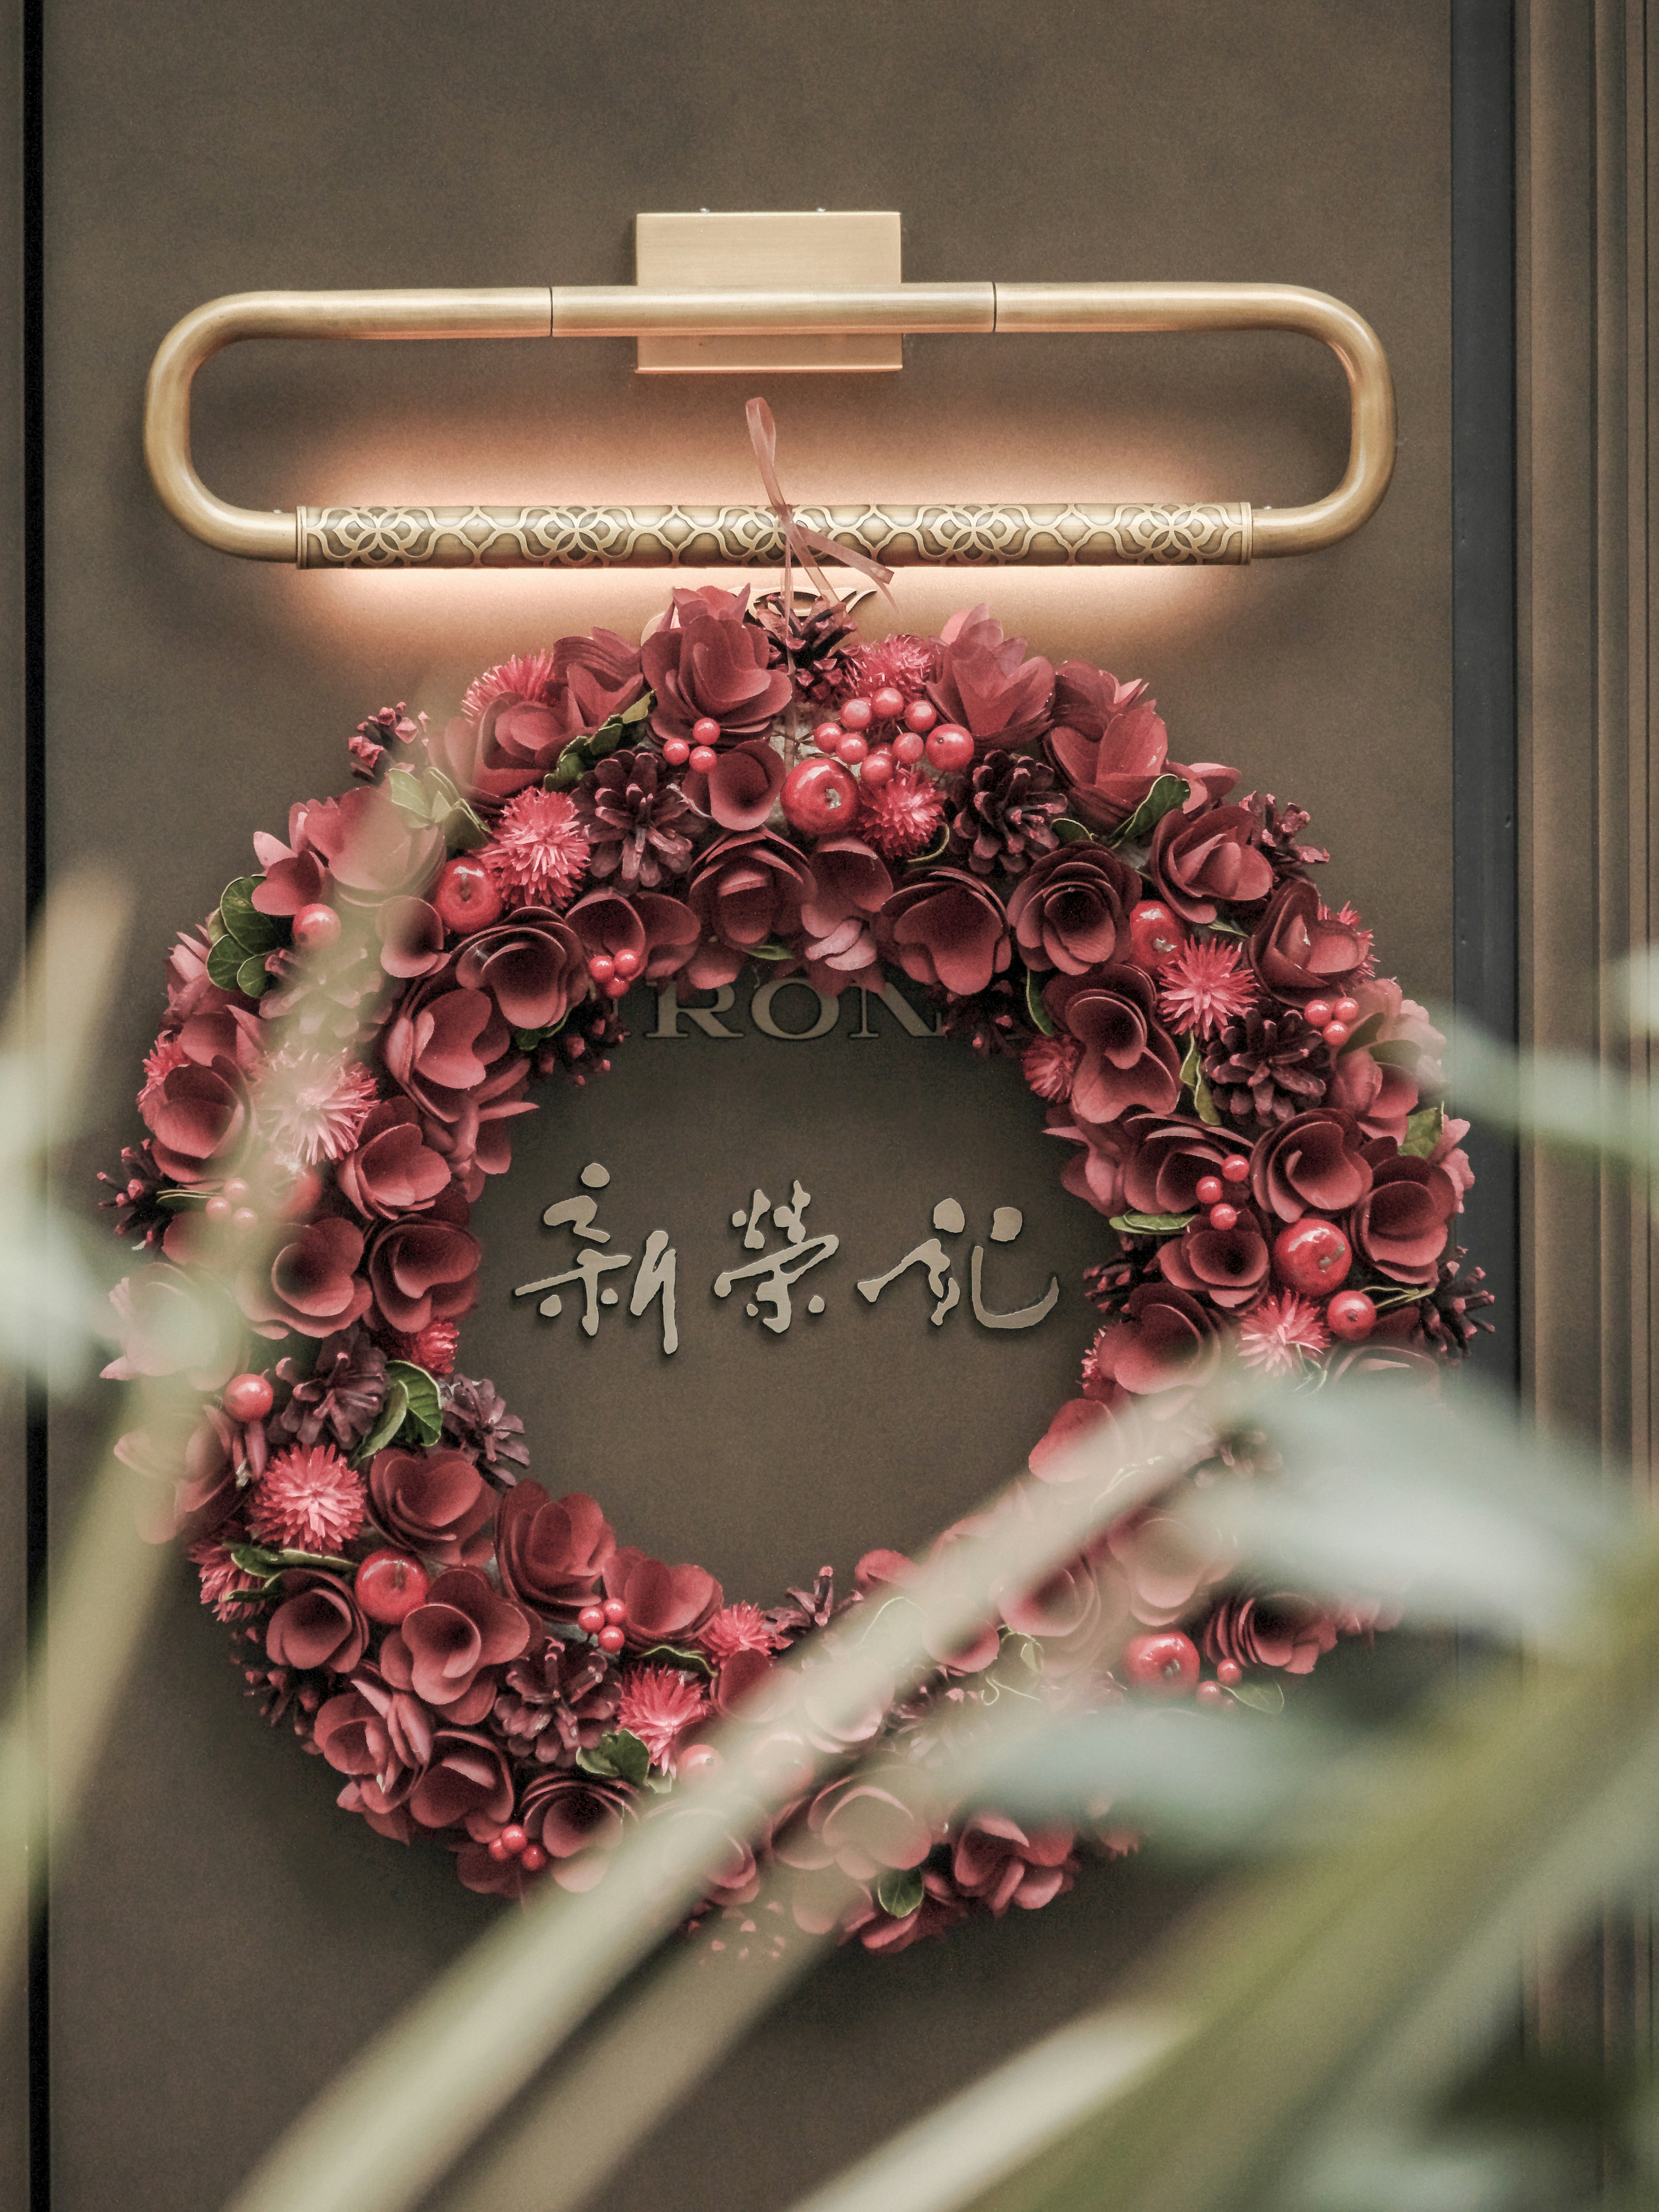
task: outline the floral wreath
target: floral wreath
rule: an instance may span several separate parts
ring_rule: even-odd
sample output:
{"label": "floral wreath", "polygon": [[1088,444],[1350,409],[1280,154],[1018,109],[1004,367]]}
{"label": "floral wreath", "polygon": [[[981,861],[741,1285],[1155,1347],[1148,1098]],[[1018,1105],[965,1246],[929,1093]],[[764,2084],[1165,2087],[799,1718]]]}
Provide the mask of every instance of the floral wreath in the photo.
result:
{"label": "floral wreath", "polygon": [[1000,1618],[852,1741],[821,1735],[805,1674],[774,1672],[779,1655],[915,1573],[908,1559],[872,1549],[841,1595],[830,1569],[771,1606],[728,1599],[710,1573],[620,1544],[597,1501],[530,1480],[527,1441],[490,1382],[457,1374],[458,1323],[472,1305],[481,1248],[466,1224],[486,1176],[504,1173],[532,1079],[604,1073],[633,984],[704,991],[758,962],[831,994],[902,974],[975,1053],[1016,1055],[1066,1152],[1063,1183],[1103,1217],[1102,1258],[1085,1281],[1103,1316],[1079,1385],[1030,1456],[1033,1480],[1082,1429],[1128,1406],[1178,1407],[1221,1355],[1311,1381],[1353,1363],[1428,1370],[1465,1353],[1489,1297],[1453,1240],[1471,1177],[1425,1012],[1375,972],[1370,930],[1320,900],[1303,810],[1236,789],[1233,769],[1175,763],[1146,684],[1030,655],[979,606],[927,637],[864,642],[839,600],[680,589],[637,647],[604,629],[490,669],[441,732],[388,707],[349,738],[354,787],[302,805],[168,958],[167,1012],[137,1101],[147,1129],[102,1202],[147,1257],[114,1291],[124,1352],[106,1372],[172,1387],[175,1402],[118,1448],[162,1493],[252,1695],[342,1778],[338,1802],[390,1838],[441,1838],[469,1888],[515,1896],[539,1880],[589,1887],[631,1820],[671,1815],[679,1784],[719,1757],[703,1737],[740,1703],[799,1754],[843,1753],[842,1767],[733,1850],[708,1901],[743,1919],[770,1861],[797,1869],[796,1917],[890,1951],[974,1914],[1042,1906],[1072,1886],[1083,1847],[1129,1849],[1121,1831],[1030,1828],[993,1811],[924,1820],[902,1790],[949,1707],[958,1718],[1012,1687],[1085,1710],[1138,1696],[1277,1709],[1279,1685],[1379,1613],[1243,1581],[1226,1542],[1167,1498],[1129,1514],[1043,1588],[1004,1599]]}

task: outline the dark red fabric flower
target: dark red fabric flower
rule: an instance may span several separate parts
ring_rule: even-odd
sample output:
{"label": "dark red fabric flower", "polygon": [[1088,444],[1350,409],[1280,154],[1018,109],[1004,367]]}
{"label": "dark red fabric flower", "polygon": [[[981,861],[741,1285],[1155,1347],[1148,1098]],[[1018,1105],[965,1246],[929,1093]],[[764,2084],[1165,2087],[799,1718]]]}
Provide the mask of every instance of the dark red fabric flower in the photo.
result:
{"label": "dark red fabric flower", "polygon": [[622,1840],[627,1821],[633,1816],[632,1793],[621,1784],[579,1775],[551,1773],[536,1777],[526,1786],[519,1817],[529,1838],[544,1850],[554,1864],[556,1881],[574,1860],[583,1859],[582,1875],[560,1882],[562,1887],[586,1888],[603,1873],[603,1863],[586,1856],[611,1850]]}
{"label": "dark red fabric flower", "polygon": [[1136,872],[1104,848],[1080,843],[1062,847],[1037,861],[1009,897],[1008,915],[1027,967],[1037,969],[1055,969],[1072,975],[1127,956],[1127,915],[1141,896],[1141,881]]}
{"label": "dark red fabric flower", "polygon": [[900,887],[886,900],[876,921],[876,936],[883,952],[919,983],[943,987],[957,996],[970,997],[985,990],[1009,965],[1011,949],[1007,915],[997,896],[969,872],[952,868],[934,868]]}
{"label": "dark red fabric flower", "polygon": [[1328,1613],[1313,1600],[1288,1591],[1225,1599],[1206,1623],[1203,1640],[1205,1653],[1214,1662],[1231,1661],[1242,1667],[1265,1666],[1303,1675],[1311,1671],[1320,1656],[1333,1649],[1337,1640],[1336,1628]]}
{"label": "dark red fabric flower", "polygon": [[1051,709],[1054,725],[1044,739],[1045,750],[1071,790],[1070,812],[1092,828],[1109,830],[1126,820],[1146,799],[1167,765],[1167,731],[1143,680],[1121,685],[1114,677],[1079,660],[1065,663],[1057,672]]}
{"label": "dark red fabric flower", "polygon": [[724,1601],[720,1583],[703,1569],[692,1564],[668,1566],[630,1546],[617,1549],[602,1570],[605,1595],[624,1606],[622,1625],[629,1642],[636,1647],[690,1638]]}
{"label": "dark red fabric flower", "polygon": [[411,1103],[388,1100],[374,1105],[362,1125],[356,1149],[337,1163],[336,1179],[340,1191],[360,1212],[373,1219],[386,1220],[429,1208],[448,1183],[451,1169],[442,1156],[422,1143],[421,1118]]}
{"label": "dark red fabric flower", "polygon": [[765,824],[785,781],[786,771],[781,754],[763,738],[742,743],[720,753],[714,768],[707,775],[693,770],[685,775],[683,788],[690,802],[726,832],[757,830]]}
{"label": "dark red fabric flower", "polygon": [[1122,1211],[1126,1201],[1125,1168],[1133,1147],[1121,1124],[1088,1121],[1074,1116],[1069,1106],[1050,1107],[1043,1134],[1076,1143],[1082,1149],[1067,1157],[1060,1172],[1063,1188],[1108,1218]]}
{"label": "dark red fabric flower", "polygon": [[1123,1197],[1127,1208],[1148,1215],[1193,1212],[1199,1207],[1196,1185],[1200,1179],[1218,1175],[1223,1161],[1235,1150],[1221,1132],[1212,1132],[1195,1122],[1133,1114],[1121,1124],[1122,1136],[1133,1146],[1122,1170]]}
{"label": "dark red fabric flower", "polygon": [[1107,1324],[1096,1339],[1092,1357],[1098,1371],[1134,1395],[1153,1393],[1202,1381],[1218,1352],[1218,1316],[1194,1296],[1167,1284],[1146,1283],[1131,1293],[1116,1320]]}
{"label": "dark red fabric flower", "polygon": [[932,1827],[908,1801],[912,1778],[905,1769],[872,1768],[826,1786],[813,1800],[805,1818],[777,1840],[777,1856],[787,1863],[809,1871],[834,1863],[855,1881],[872,1881],[888,1871],[903,1871],[921,1864],[936,1840]]}
{"label": "dark red fabric flower", "polygon": [[468,939],[456,960],[455,980],[463,990],[484,992],[493,1000],[503,1020],[514,1030],[539,1030],[562,1023],[573,1003],[586,995],[588,982],[585,952],[580,938],[566,921],[549,909],[526,906],[500,923]]}
{"label": "dark red fabric flower", "polygon": [[460,1319],[473,1305],[482,1248],[466,1228],[428,1216],[389,1223],[374,1233],[368,1252],[367,1273],[374,1303],[385,1325],[404,1334],[415,1334],[434,1321]]}
{"label": "dark red fabric flower", "polygon": [[368,1627],[349,1585],[335,1575],[323,1571],[297,1570],[284,1574],[278,1583],[284,1595],[265,1626],[265,1650],[272,1662],[301,1671],[326,1670],[348,1674],[358,1666],[368,1646]]}
{"label": "dark red fabric flower", "polygon": [[140,1376],[158,1378],[184,1374],[200,1389],[216,1389],[228,1376],[246,1339],[234,1310],[214,1285],[167,1261],[157,1261],[138,1267],[110,1291],[110,1303],[117,1316],[121,1355],[100,1370],[105,1378],[128,1382]]}
{"label": "dark red fabric flower", "polygon": [[691,739],[695,723],[707,717],[720,726],[720,744],[727,744],[760,735],[790,702],[791,688],[787,674],[771,666],[769,641],[764,630],[742,619],[741,600],[736,611],[714,611],[700,593],[675,592],[676,621],[648,636],[641,651],[645,674],[656,696],[649,721],[658,738]]}
{"label": "dark red fabric flower", "polygon": [[1292,1115],[1258,1141],[1251,1155],[1251,1188],[1258,1206],[1283,1223],[1296,1222],[1310,1211],[1330,1214],[1343,1212],[1358,1203],[1372,1184],[1372,1170],[1353,1118],[1345,1111],[1328,1107]]}
{"label": "dark red fabric flower", "polygon": [[368,1282],[356,1273],[363,1253],[363,1232],[341,1218],[325,1217],[301,1226],[277,1251],[268,1267],[258,1267],[244,1276],[238,1291],[242,1309],[261,1334],[275,1337],[289,1329],[318,1339],[347,1328],[364,1313],[372,1297]]}
{"label": "dark red fabric flower", "polygon": [[1360,981],[1367,948],[1355,930],[1337,921],[1321,919],[1319,894],[1306,878],[1292,878],[1283,883],[1260,921],[1250,940],[1250,963],[1267,991],[1297,1006],[1316,997],[1341,996]]}
{"label": "dark red fabric flower", "polygon": [[526,1480],[515,1484],[501,1500],[496,1532],[497,1562],[503,1586],[523,1604],[569,1620],[593,1599],[616,1550],[614,1532],[594,1498],[578,1492],[552,1501],[541,1484]]}
{"label": "dark red fabric flower", "polygon": [[477,1570],[462,1566],[441,1574],[433,1583],[425,1601],[412,1610],[384,1641],[380,1654],[380,1670],[394,1688],[412,1692],[428,1705],[459,1725],[472,1725],[483,1718],[495,1702],[495,1681],[486,1671],[521,1656],[529,1645],[532,1625],[520,1607],[501,1595]]}
{"label": "dark red fabric flower", "polygon": [[1442,1168],[1413,1156],[1387,1157],[1390,1146],[1385,1139],[1367,1148],[1374,1175],[1371,1188],[1349,1216],[1349,1232],[1357,1254],[1382,1274],[1403,1284],[1431,1284],[1436,1281],[1451,1218],[1457,1209],[1457,1188]]}
{"label": "dark red fabric flower", "polygon": [[1039,1909],[1071,1887],[1079,1865],[1074,1854],[1075,1832],[1068,1828],[1024,1830],[1006,1815],[983,1810],[970,1816],[957,1835],[951,1868],[956,1886],[964,1895],[975,1897],[1000,1918],[1012,1904],[1028,1910]]}
{"label": "dark red fabric flower", "polygon": [[483,990],[455,988],[446,976],[419,984],[403,999],[381,1037],[381,1053],[388,1072],[424,1112],[447,1122],[457,1119],[467,1101],[490,1082],[492,1069],[509,1051],[512,1041],[508,1026]]}
{"label": "dark red fabric flower", "polygon": [[953,616],[941,630],[939,671],[927,689],[944,720],[968,730],[981,753],[997,744],[1010,750],[1032,744],[1047,726],[1054,682],[1053,665],[1041,656],[1026,659],[1024,639],[1008,639],[983,605]]}
{"label": "dark red fabric flower", "polygon": [[821,838],[813,848],[811,893],[800,909],[804,966],[808,979],[819,989],[834,997],[850,984],[867,977],[880,957],[871,924],[892,891],[892,880],[884,862],[859,836],[845,836]]}
{"label": "dark red fabric flower", "polygon": [[756,948],[771,939],[793,939],[799,927],[802,906],[813,890],[813,878],[805,857],[792,845],[767,831],[726,837],[707,850],[691,880],[687,900],[700,925],[702,939],[684,972],[690,984],[701,990],[733,981]]}
{"label": "dark red fabric flower", "polygon": [[463,1727],[450,1727],[434,1731],[431,1759],[409,1794],[408,1809],[416,1821],[428,1829],[451,1828],[473,1819],[498,1825],[509,1820],[514,1808],[514,1789],[507,1765],[500,1750],[487,1736]]}
{"label": "dark red fabric flower", "polygon": [[1206,1298],[1224,1310],[1235,1310],[1255,1300],[1268,1279],[1269,1251],[1260,1224],[1251,1208],[1237,1209],[1237,1220],[1230,1230],[1217,1229],[1201,1214],[1179,1237],[1169,1238],[1158,1247],[1158,1261],[1164,1279],[1176,1289]]}
{"label": "dark red fabric flower", "polygon": [[446,856],[443,838],[434,828],[412,828],[382,785],[354,788],[338,799],[312,804],[306,815],[305,835],[308,846],[327,861],[331,882],[343,899],[356,903],[378,902],[391,894],[421,890],[434,876]]}
{"label": "dark red fabric flower", "polygon": [[386,901],[376,915],[376,929],[381,943],[380,963],[386,974],[404,981],[432,974],[445,963],[445,925],[434,908],[424,899],[400,896]]}
{"label": "dark red fabric flower", "polygon": [[1083,1052],[1073,1076],[1071,1103],[1076,1115],[1089,1121],[1109,1122],[1137,1106],[1161,1115],[1171,1111],[1180,1095],[1181,1050],[1158,1022],[1155,985],[1143,969],[1125,963],[1111,963],[1082,976],[1058,975],[1043,988],[1043,1005],[1056,1024],[1079,1044]]}
{"label": "dark red fabric flower", "polygon": [[245,1080],[234,1059],[220,1054],[204,1066],[190,1059],[172,1069],[155,1089],[141,1095],[140,1111],[152,1134],[152,1151],[157,1165],[169,1180],[187,1184],[202,1180],[210,1172],[210,1163],[232,1156],[246,1132],[249,1108]]}
{"label": "dark red fabric flower", "polygon": [[495,1500],[471,1461],[459,1452],[447,1449],[408,1450],[391,1447],[376,1454],[369,1468],[369,1492],[374,1520],[390,1537],[446,1565],[459,1566],[466,1561],[473,1540],[490,1518]]}
{"label": "dark red fabric flower", "polygon": [[393,1690],[368,1668],[356,1676],[350,1687],[325,1701],[318,1711],[313,1725],[313,1739],[331,1768],[358,1780],[363,1801],[356,1809],[384,1815],[401,1805],[430,1759],[434,1737],[433,1717],[416,1697]]}
{"label": "dark red fabric flower", "polygon": [[629,897],[617,890],[601,890],[590,892],[568,910],[566,919],[579,937],[588,957],[600,953],[614,959],[619,952],[630,953],[640,964],[636,973],[647,982],[661,981],[684,967],[696,948],[699,930],[696,916],[680,900],[659,892],[639,891]]}
{"label": "dark red fabric flower", "polygon": [[1164,815],[1154,831],[1149,861],[1150,872],[1161,895],[1188,922],[1202,925],[1214,921],[1219,904],[1249,905],[1267,897],[1274,885],[1273,870],[1261,848],[1261,823],[1258,816],[1243,805],[1211,808],[1194,815],[1178,808]]}

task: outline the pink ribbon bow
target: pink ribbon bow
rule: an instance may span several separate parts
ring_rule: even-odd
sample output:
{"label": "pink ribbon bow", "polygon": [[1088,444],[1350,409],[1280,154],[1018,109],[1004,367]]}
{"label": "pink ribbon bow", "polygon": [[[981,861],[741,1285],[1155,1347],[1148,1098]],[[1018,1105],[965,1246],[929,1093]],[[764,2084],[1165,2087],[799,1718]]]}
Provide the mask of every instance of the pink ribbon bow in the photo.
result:
{"label": "pink ribbon bow", "polygon": [[838,612],[844,611],[842,601],[823,574],[812,554],[855,568],[876,583],[892,601],[889,586],[894,573],[862,551],[801,524],[783,495],[775,468],[776,426],[765,399],[754,397],[746,404],[746,418],[763,488],[785,538],[781,599],[787,611],[793,605],[793,562],[799,560],[822,599]]}

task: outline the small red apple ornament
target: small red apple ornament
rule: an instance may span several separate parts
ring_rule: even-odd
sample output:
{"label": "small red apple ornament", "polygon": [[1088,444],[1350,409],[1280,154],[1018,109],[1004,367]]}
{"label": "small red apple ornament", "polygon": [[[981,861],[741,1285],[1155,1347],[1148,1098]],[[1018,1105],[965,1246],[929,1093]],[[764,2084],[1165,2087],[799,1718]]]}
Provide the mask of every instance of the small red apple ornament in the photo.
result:
{"label": "small red apple ornament", "polygon": [[1358,1290],[1344,1290],[1330,1298],[1326,1310],[1326,1323],[1334,1335],[1343,1341],[1354,1342],[1364,1340],[1374,1330],[1378,1313],[1372,1298]]}
{"label": "small red apple ornament", "polygon": [[1162,1697],[1179,1697],[1191,1690],[1198,1679],[1200,1663],[1198,1651],[1190,1639],[1178,1632],[1170,1631],[1141,1635],[1130,1639],[1123,1651],[1123,1667],[1130,1682],[1138,1688]]}
{"label": "small red apple ornament", "polygon": [[803,834],[816,836],[851,823],[858,810],[858,787],[845,766],[834,758],[820,756],[799,763],[787,776],[781,792],[781,805],[787,820]]}
{"label": "small red apple ornament", "polygon": [[358,1605],[368,1618],[383,1625],[396,1626],[426,1600],[430,1586],[428,1576],[417,1559],[393,1549],[382,1547],[368,1555],[357,1568],[354,1587]]}
{"label": "small red apple ornament", "polygon": [[1170,908],[1161,902],[1146,901],[1137,903],[1129,915],[1129,960],[1146,969],[1155,970],[1182,949],[1187,940],[1184,927]]}
{"label": "small red apple ornament", "polygon": [[1316,1217],[1307,1217],[1281,1231],[1273,1244],[1273,1266],[1279,1278],[1293,1288],[1310,1296],[1322,1297],[1342,1285],[1351,1267],[1352,1254],[1347,1237],[1333,1223]]}
{"label": "small red apple ornament", "polygon": [[452,858],[441,872],[431,896],[431,902],[447,928],[458,934],[469,934],[497,921],[503,907],[499,890],[487,869],[476,859],[465,854]]}

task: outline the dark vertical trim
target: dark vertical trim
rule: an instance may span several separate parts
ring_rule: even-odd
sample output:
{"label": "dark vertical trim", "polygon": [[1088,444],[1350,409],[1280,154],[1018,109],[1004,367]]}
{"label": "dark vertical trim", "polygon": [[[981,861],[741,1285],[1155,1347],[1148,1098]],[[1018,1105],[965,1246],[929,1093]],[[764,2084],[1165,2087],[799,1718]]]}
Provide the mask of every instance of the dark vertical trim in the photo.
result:
{"label": "dark vertical trim", "polygon": [[[1451,0],[1451,210],[1453,560],[1454,997],[1459,1011],[1507,1042],[1518,1039],[1519,872],[1516,688],[1515,202],[1515,58],[1513,0]],[[1479,1131],[1469,1144],[1479,1179],[1463,1221],[1463,1240],[1485,1269],[1497,1297],[1498,1336],[1483,1345],[1479,1364],[1492,1376],[1519,1387],[1519,1183],[1514,1146]]]}
{"label": "dark vertical trim", "polygon": [[[21,289],[22,345],[23,711],[23,851],[26,919],[32,922],[46,892],[45,747],[44,210],[44,0],[24,0],[21,18]],[[29,2184],[30,2212],[51,2212],[51,2158],[47,1908],[43,1887],[40,1908],[30,1929],[27,1994]],[[37,1648],[44,1609],[47,1531],[46,1409],[44,1391],[33,1382],[27,1386],[25,1420],[27,1625],[30,1649]],[[42,1722],[38,1711],[29,1717],[31,1728]]]}

